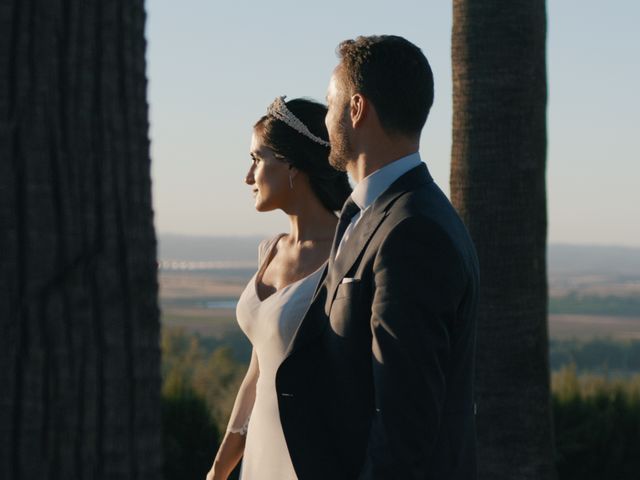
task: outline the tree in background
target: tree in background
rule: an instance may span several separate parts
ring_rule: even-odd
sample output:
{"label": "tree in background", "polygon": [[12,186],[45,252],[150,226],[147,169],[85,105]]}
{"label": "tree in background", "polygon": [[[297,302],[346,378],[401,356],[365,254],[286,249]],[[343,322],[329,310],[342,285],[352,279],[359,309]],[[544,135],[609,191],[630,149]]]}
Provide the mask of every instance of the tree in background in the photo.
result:
{"label": "tree in background", "polygon": [[555,478],[548,361],[546,251],[546,194],[545,175],[546,153],[546,14],[544,1],[454,0],[452,42],[453,88],[453,122],[451,188],[452,200],[468,227],[478,250],[481,278],[481,290],[478,322],[476,376],[479,478],[487,480],[540,479]]}
{"label": "tree in background", "polygon": [[[162,392],[163,416],[164,480],[203,479],[209,470],[219,445],[220,432],[225,432],[236,395],[247,368],[246,364],[236,362],[229,346],[214,346],[199,335],[179,327],[164,327],[162,331],[162,371],[163,383]],[[235,469],[229,480],[238,478],[239,468]]]}
{"label": "tree in background", "polygon": [[163,395],[162,407],[164,469],[164,480],[204,479],[211,466],[212,461],[215,456],[219,443],[219,432],[209,412],[209,408],[204,399],[188,386],[184,386],[181,390]]}
{"label": "tree in background", "polygon": [[161,477],[159,312],[157,304],[156,242],[152,214],[145,65],[144,13],[143,0],[33,0],[0,0],[0,386],[0,479],[36,478],[91,479],[156,479]]}
{"label": "tree in background", "polygon": [[187,332],[184,328],[176,327],[164,327],[162,333],[162,377],[163,381],[162,392],[165,398],[183,397],[183,392],[190,392],[202,399],[209,408],[209,412],[218,430],[224,432],[239,388],[247,369],[247,364],[237,362],[232,353],[232,349],[229,345],[221,346],[211,349],[206,348],[200,335]]}

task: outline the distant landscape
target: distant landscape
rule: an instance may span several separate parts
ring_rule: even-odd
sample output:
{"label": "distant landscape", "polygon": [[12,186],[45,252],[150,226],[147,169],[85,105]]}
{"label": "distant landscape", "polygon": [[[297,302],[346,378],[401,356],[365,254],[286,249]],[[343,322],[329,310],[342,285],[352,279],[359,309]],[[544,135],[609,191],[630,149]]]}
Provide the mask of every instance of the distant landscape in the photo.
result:
{"label": "distant landscape", "polygon": [[[548,265],[550,300],[549,321],[552,359],[562,359],[568,348],[604,340],[625,345],[632,341],[640,341],[640,248],[563,245],[550,245],[548,251]],[[230,345],[239,361],[247,358],[251,348],[235,322],[235,303],[255,271],[257,259],[257,246],[263,237],[194,237],[175,235],[159,235],[160,293],[163,326],[178,327],[206,338],[210,346]],[[556,362],[556,366],[565,364]]]}

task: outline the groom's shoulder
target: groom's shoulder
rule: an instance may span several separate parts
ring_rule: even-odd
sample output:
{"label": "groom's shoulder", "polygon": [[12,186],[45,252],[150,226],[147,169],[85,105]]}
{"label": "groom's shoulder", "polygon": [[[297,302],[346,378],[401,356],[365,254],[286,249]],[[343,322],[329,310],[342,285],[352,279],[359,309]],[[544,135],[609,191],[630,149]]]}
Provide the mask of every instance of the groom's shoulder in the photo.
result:
{"label": "groom's shoulder", "polygon": [[387,213],[391,224],[402,221],[408,218],[413,218],[417,221],[421,220],[426,223],[446,224],[451,222],[456,223],[460,221],[459,216],[446,196],[434,181],[422,185],[417,188],[407,191],[398,197],[394,203],[390,205]]}
{"label": "groom's shoulder", "polygon": [[471,240],[467,230],[455,209],[446,196],[434,182],[430,182],[412,190],[406,192],[400,196],[389,208],[385,222],[383,235],[389,235],[393,230],[411,225],[413,233],[428,236],[435,235],[448,239],[456,250],[466,250],[473,249]]}

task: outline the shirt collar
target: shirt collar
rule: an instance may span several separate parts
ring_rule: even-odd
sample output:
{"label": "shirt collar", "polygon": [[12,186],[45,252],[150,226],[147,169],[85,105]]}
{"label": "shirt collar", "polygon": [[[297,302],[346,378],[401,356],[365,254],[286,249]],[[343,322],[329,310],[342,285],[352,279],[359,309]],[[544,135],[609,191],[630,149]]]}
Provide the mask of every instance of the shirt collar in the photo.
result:
{"label": "shirt collar", "polygon": [[373,204],[377,198],[393,184],[397,179],[410,170],[420,165],[421,161],[419,152],[416,152],[392,162],[370,174],[358,183],[351,194],[351,197],[358,206],[363,211]]}

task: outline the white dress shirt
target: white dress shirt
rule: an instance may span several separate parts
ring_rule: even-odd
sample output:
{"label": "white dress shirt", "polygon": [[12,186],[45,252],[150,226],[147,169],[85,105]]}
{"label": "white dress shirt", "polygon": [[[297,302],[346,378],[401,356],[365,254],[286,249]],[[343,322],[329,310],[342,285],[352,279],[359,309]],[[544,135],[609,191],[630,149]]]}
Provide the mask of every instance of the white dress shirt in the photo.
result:
{"label": "white dress shirt", "polygon": [[364,214],[381,194],[385,192],[395,181],[410,170],[418,166],[422,163],[419,152],[415,152],[390,163],[367,176],[358,183],[351,194],[353,200],[360,209],[360,212],[354,215],[341,240],[336,253],[336,257],[339,255],[341,247],[347,240],[355,227]]}

